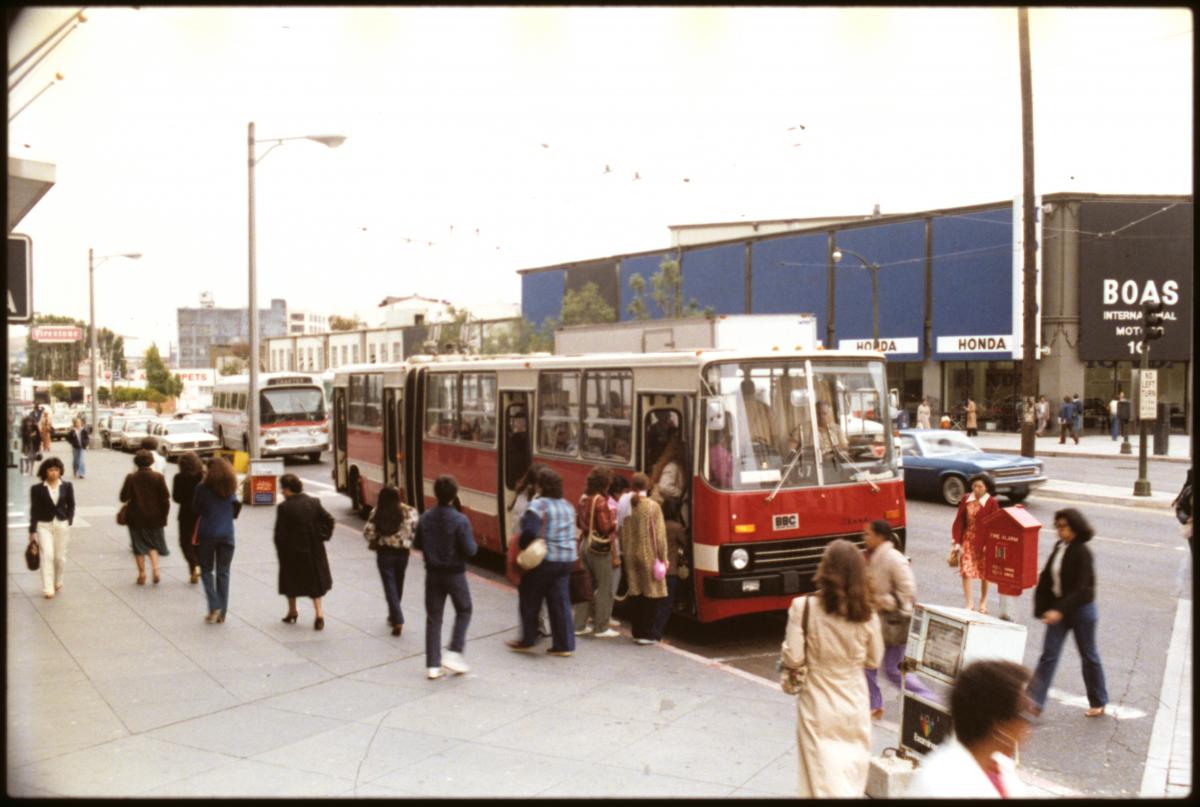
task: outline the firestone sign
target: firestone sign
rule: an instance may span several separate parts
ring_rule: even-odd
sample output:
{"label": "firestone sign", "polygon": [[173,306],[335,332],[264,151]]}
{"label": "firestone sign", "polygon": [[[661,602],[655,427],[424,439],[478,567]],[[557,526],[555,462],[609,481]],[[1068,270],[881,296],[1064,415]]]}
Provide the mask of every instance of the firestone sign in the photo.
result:
{"label": "firestone sign", "polygon": [[75,326],[34,326],[31,330],[31,337],[33,341],[43,343],[68,343],[81,341],[83,337],[82,329]]}

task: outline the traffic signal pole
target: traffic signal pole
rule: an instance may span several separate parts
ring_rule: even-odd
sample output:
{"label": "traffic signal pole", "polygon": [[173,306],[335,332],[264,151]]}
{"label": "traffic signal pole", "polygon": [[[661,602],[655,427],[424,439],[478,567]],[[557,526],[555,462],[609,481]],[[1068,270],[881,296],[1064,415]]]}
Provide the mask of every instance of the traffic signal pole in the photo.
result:
{"label": "traffic signal pole", "polygon": [[1139,431],[1139,447],[1138,478],[1134,483],[1133,495],[1147,497],[1151,495],[1151,486],[1147,473],[1147,442],[1148,430],[1147,421],[1142,412],[1144,383],[1145,375],[1149,369],[1149,358],[1152,342],[1162,337],[1164,332],[1162,326],[1164,305],[1160,302],[1143,305],[1142,345],[1137,395]]}

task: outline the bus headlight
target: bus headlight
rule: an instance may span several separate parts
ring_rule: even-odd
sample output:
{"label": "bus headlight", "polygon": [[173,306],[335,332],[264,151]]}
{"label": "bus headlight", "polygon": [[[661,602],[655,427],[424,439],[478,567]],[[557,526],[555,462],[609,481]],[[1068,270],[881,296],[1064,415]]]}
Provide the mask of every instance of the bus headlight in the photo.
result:
{"label": "bus headlight", "polygon": [[733,551],[730,556],[730,563],[735,570],[740,571],[746,568],[749,563],[749,554],[745,549],[739,548]]}

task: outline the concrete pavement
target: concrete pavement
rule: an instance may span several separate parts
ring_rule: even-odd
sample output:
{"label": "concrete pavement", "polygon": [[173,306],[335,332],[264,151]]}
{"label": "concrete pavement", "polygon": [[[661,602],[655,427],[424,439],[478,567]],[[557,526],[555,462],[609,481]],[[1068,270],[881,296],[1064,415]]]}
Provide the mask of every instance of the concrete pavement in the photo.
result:
{"label": "concrete pavement", "polygon": [[[28,479],[9,469],[7,791],[14,796],[592,796],[792,796],[797,785],[793,702],[770,682],[668,645],[635,647],[627,635],[610,641],[581,637],[572,659],[511,653],[502,642],[516,635],[516,596],[512,587],[470,573],[474,611],[466,653],[472,672],[427,682],[423,654],[423,575],[415,552],[404,592],[405,634],[392,638],[373,557],[358,532],[339,524],[328,547],[335,585],[325,600],[326,629],[313,631],[311,606],[302,602],[299,625],[280,623],[287,603],[276,592],[277,567],[271,539],[273,508],[246,508],[238,522],[228,621],[221,625],[205,625],[202,589],[188,583],[172,520],[161,585],[137,586],[126,530],[115,524],[116,489],[131,464],[130,456],[97,450],[89,455],[89,478],[76,483],[79,506],[63,589],[54,600],[42,599],[38,576],[24,568]],[[897,696],[885,682],[889,718],[874,727],[875,753],[896,742]],[[1071,795],[1052,783],[1034,779],[1029,785],[1041,795]],[[325,498],[329,508],[345,506],[337,495]]]}
{"label": "concrete pavement", "polygon": [[[1078,445],[1069,440],[1061,445],[1057,436],[1048,434],[1036,440],[1036,450],[1039,456],[1066,457],[1082,457],[1104,459],[1129,458],[1138,459],[1139,439],[1136,434],[1130,433],[1131,455],[1120,455],[1121,440],[1113,441],[1110,435],[1089,434],[1082,436]],[[972,440],[983,449],[990,452],[1019,454],[1021,447],[1021,434],[1012,432],[981,431]],[[1152,453],[1152,437],[1148,436],[1147,451],[1148,461],[1191,464],[1191,439],[1189,435],[1171,434],[1167,454],[1159,456]]]}

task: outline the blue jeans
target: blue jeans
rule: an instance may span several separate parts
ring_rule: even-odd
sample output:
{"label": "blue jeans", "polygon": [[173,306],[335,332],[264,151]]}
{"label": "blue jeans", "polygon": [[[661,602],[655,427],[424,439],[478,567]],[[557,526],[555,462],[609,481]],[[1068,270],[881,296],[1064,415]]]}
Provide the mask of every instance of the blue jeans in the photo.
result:
{"label": "blue jeans", "polygon": [[679,581],[677,577],[669,574],[665,579],[668,590],[668,597],[657,600],[657,608],[651,630],[651,639],[662,640],[665,629],[672,612],[672,607]]}
{"label": "blue jeans", "polygon": [[[906,645],[885,645],[885,651],[881,666],[888,680],[898,687],[901,683],[901,673],[898,666],[904,655]],[[867,669],[865,673],[870,697],[870,709],[875,710],[883,707],[882,695],[877,682],[877,670]],[[910,674],[905,676],[905,690],[927,698],[934,698],[933,693],[924,686],[916,676]]]}
{"label": "blue jeans", "polygon": [[73,472],[74,476],[84,476],[86,472],[84,454],[83,448],[72,446]]}
{"label": "blue jeans", "polygon": [[1111,436],[1113,441],[1117,441],[1119,439],[1120,427],[1120,423],[1119,418],[1114,416],[1115,417],[1110,417],[1111,425]]}
{"label": "blue jeans", "polygon": [[443,572],[426,570],[425,589],[426,627],[426,664],[428,668],[441,667],[441,631],[446,597],[450,598],[455,610],[455,618],[449,650],[460,654],[465,646],[466,635],[472,612],[472,603],[465,574],[461,572]]}
{"label": "blue jeans", "polygon": [[572,608],[569,597],[568,580],[573,561],[554,562],[546,560],[531,570],[524,572],[518,589],[522,644],[533,645],[538,641],[537,622],[541,602],[546,601],[551,628],[551,651],[575,651]]}
{"label": "blue jeans", "polygon": [[1068,631],[1074,633],[1076,645],[1082,660],[1082,671],[1089,704],[1094,709],[1108,704],[1105,678],[1096,644],[1096,630],[1098,619],[1096,604],[1092,602],[1082,606],[1067,614],[1056,624],[1047,626],[1042,653],[1032,680],[1027,691],[1029,696],[1040,709],[1044,708],[1048,690],[1056,669]]}
{"label": "blue jeans", "polygon": [[377,567],[380,574],[388,607],[388,620],[393,626],[405,624],[401,606],[406,570],[410,555],[408,550],[381,547],[376,554]]}
{"label": "blue jeans", "polygon": [[[223,539],[215,540],[202,540],[198,546],[198,553],[201,569],[201,579],[207,600],[209,612],[220,611],[223,616],[228,609],[231,564],[235,546]],[[214,566],[215,568],[215,585],[214,582]]]}

